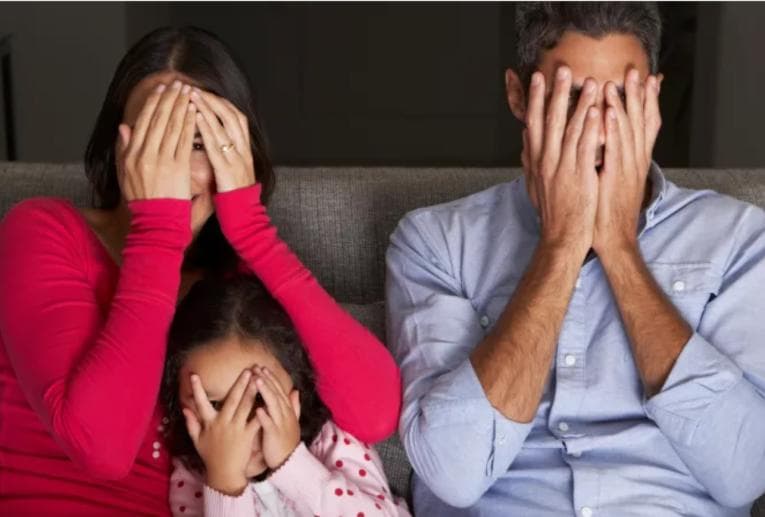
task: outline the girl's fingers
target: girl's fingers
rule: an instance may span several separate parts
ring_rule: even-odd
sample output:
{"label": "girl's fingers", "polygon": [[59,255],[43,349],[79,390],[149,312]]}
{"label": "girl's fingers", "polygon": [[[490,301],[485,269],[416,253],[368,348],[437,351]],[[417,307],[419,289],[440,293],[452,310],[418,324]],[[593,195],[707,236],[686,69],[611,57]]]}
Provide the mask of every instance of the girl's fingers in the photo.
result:
{"label": "girl's fingers", "polygon": [[169,119],[178,96],[180,95],[181,87],[181,82],[176,80],[163,94],[157,105],[147,131],[142,149],[146,152],[151,153],[158,153],[162,142]]}
{"label": "girl's fingers", "polygon": [[281,408],[284,410],[288,409],[290,405],[290,401],[288,396],[279,382],[272,371],[264,367],[262,370],[270,384],[272,389],[276,394],[281,404]]}
{"label": "girl's fingers", "polygon": [[244,393],[233,417],[234,420],[240,423],[246,423],[254,405],[258,392],[257,384],[255,383],[254,379],[250,378]]}
{"label": "girl's fingers", "polygon": [[256,411],[255,416],[259,423],[266,433],[271,433],[275,431],[276,425],[271,417],[266,410],[262,408],[258,408]]}
{"label": "girl's fingers", "polygon": [[184,128],[190,97],[191,86],[187,85],[183,85],[176,99],[171,111],[160,147],[160,153],[171,157],[175,156],[181,134]]}
{"label": "girl's fingers", "polygon": [[290,393],[289,397],[291,404],[293,410],[297,420],[299,421],[301,412],[300,398],[300,394],[298,390],[294,390]]}
{"label": "girl's fingers", "polygon": [[184,416],[187,430],[195,446],[197,445],[200,433],[201,433],[201,424],[194,413],[194,412],[187,408],[183,408],[182,412]]}
{"label": "girl's fingers", "polygon": [[155,110],[166,88],[165,84],[159,84],[149,96],[145,102],[139,114],[133,129],[131,141],[132,144],[131,149],[140,149],[143,145],[143,143]]}
{"label": "girl's fingers", "polygon": [[220,412],[220,417],[224,419],[227,422],[233,419],[235,413],[238,408],[250,381],[252,375],[249,369],[245,369],[239,376],[230,390],[223,405]]}
{"label": "girl's fingers", "polygon": [[196,129],[196,107],[193,103],[188,103],[183,125],[183,128],[179,138],[175,152],[175,158],[178,159],[189,157],[193,149],[193,145]]}
{"label": "girl's fingers", "polygon": [[209,92],[199,91],[202,100],[210,109],[223,123],[223,128],[230,139],[237,147],[239,151],[244,150],[248,145],[245,135],[247,131],[243,129],[238,116],[239,112],[230,102]]}
{"label": "girl's fingers", "polygon": [[193,373],[190,378],[192,388],[193,398],[199,415],[203,422],[210,422],[216,417],[217,413],[211,404],[205,392],[200,377]]}

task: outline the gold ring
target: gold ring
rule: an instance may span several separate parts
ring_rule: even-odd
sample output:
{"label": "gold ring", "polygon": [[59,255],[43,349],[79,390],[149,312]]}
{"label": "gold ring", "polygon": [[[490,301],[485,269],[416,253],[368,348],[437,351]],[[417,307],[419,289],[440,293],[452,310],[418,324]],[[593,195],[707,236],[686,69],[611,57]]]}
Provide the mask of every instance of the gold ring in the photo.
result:
{"label": "gold ring", "polygon": [[220,149],[222,153],[226,153],[233,149],[234,149],[235,145],[232,143],[228,143],[230,144],[222,145],[220,148]]}

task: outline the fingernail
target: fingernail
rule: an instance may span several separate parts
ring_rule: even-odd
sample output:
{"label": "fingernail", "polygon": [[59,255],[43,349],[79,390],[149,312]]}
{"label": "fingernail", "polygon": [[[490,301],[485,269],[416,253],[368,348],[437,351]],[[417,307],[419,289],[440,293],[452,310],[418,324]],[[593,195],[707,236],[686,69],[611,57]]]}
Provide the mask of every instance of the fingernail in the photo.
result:
{"label": "fingernail", "polygon": [[178,89],[180,88],[182,83],[178,80],[175,80],[172,84],[172,88],[177,90]]}
{"label": "fingernail", "polygon": [[531,82],[533,86],[538,86],[540,83],[540,76],[538,72],[536,72],[532,75]]}
{"label": "fingernail", "polygon": [[184,94],[188,94],[189,93],[191,89],[190,85],[184,85],[182,89],[182,93]]}
{"label": "fingernail", "polygon": [[159,84],[156,89],[157,92],[162,92],[165,90],[166,86],[165,84]]}
{"label": "fingernail", "polygon": [[568,69],[566,67],[562,67],[558,69],[557,74],[557,79],[560,81],[564,80],[568,77],[569,73]]}

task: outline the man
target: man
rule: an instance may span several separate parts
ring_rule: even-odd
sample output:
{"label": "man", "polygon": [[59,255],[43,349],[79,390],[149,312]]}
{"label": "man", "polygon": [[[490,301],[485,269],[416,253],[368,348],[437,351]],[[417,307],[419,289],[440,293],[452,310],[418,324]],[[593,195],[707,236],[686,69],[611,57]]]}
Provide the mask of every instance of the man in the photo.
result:
{"label": "man", "polygon": [[413,491],[415,513],[425,516],[660,516],[665,515],[744,516],[765,487],[765,213],[758,208],[709,191],[685,190],[667,181],[650,156],[660,125],[658,97],[662,77],[656,73],[661,26],[656,6],[648,3],[525,4],[518,10],[520,72],[506,71],[509,106],[524,124],[523,178],[447,204],[408,213],[393,234],[387,257],[389,340],[402,369],[406,389],[399,433],[415,471]]}

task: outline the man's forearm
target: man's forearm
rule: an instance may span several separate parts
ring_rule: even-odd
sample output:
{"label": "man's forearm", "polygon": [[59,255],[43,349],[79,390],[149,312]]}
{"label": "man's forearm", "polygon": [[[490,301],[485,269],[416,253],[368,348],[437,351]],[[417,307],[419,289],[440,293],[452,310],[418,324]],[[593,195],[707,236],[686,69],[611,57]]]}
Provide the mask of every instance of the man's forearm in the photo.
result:
{"label": "man's forearm", "polygon": [[662,388],[677,358],[693,333],[693,331],[658,285],[644,261],[637,246],[614,249],[603,255],[600,259],[616,300],[631,343],[634,358],[643,382],[647,397],[652,396]]}
{"label": "man's forearm", "polygon": [[472,365],[491,404],[506,417],[518,422],[528,422],[532,420],[538,407],[547,377],[561,327],[582,263],[582,255],[566,248],[540,245],[536,251],[530,265],[492,332],[475,348],[470,357]]}

